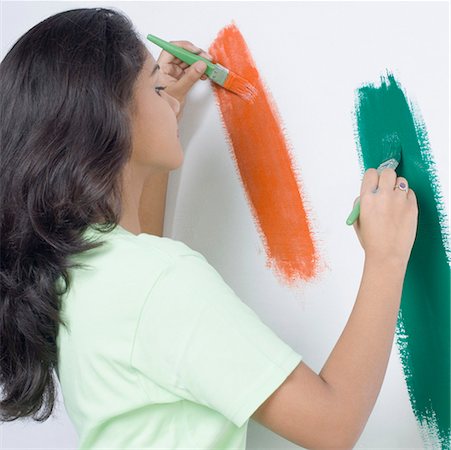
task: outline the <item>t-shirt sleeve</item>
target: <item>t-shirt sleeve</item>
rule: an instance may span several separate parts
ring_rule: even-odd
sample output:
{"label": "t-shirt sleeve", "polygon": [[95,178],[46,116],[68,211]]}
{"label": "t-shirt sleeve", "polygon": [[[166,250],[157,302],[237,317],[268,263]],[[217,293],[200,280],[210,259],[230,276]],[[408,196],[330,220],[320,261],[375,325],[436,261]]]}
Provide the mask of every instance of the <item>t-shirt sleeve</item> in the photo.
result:
{"label": "t-shirt sleeve", "polygon": [[242,426],[262,403],[277,389],[303,358],[273,332],[235,293],[219,274],[199,252],[186,255],[178,255],[162,273],[148,294],[139,317],[131,357],[132,365],[141,373],[168,391],[188,400],[201,404],[221,413],[238,427]]}

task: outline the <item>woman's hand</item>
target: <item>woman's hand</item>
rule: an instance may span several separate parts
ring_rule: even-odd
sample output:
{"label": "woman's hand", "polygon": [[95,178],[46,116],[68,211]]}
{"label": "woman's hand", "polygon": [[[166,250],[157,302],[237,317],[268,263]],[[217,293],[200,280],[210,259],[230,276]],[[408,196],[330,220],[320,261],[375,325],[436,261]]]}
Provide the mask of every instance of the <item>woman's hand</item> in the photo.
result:
{"label": "woman's hand", "polygon": [[[177,58],[168,52],[163,50],[158,58],[157,62],[160,67],[160,76],[161,84],[166,87],[165,92],[177,99],[180,103],[180,110],[176,118],[179,120],[184,106],[186,95],[198,79],[206,80],[207,76],[202,74],[206,71],[206,64],[202,61],[197,62],[191,66]],[[188,41],[169,41],[172,43],[212,61],[212,57],[206,52]]]}
{"label": "woman's hand", "polygon": [[403,191],[394,186],[400,183],[409,184],[404,177],[398,177],[394,169],[386,168],[379,174],[375,168],[366,169],[362,182],[360,197],[360,216],[353,225],[366,256],[373,257],[383,262],[388,259],[395,259],[407,264],[415,240],[418,220],[418,205],[415,192],[411,189]]}

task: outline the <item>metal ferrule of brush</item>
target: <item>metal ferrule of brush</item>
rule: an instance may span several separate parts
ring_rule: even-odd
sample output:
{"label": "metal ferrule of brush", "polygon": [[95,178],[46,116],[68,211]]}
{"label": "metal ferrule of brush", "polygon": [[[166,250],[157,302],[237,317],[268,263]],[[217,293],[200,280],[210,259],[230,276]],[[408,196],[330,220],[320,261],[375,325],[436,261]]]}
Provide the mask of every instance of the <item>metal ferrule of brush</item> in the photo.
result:
{"label": "metal ferrule of brush", "polygon": [[377,168],[377,172],[380,174],[385,168],[389,168],[396,169],[396,168],[398,165],[399,164],[397,160],[393,158],[390,159],[384,162]]}
{"label": "metal ferrule of brush", "polygon": [[216,63],[214,68],[211,73],[210,78],[211,80],[220,85],[223,86],[228,76],[229,72],[229,70],[218,63]]}

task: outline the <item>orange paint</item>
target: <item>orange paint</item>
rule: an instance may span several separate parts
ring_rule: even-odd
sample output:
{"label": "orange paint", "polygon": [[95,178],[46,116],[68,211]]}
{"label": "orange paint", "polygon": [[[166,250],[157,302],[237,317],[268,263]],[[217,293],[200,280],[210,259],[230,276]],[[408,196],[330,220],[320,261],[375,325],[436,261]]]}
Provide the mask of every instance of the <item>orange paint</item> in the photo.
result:
{"label": "orange paint", "polygon": [[215,61],[251,82],[257,90],[255,102],[247,102],[238,96],[212,83],[233,152],[234,159],[261,235],[269,261],[267,265],[283,278],[286,283],[291,284],[300,279],[308,280],[316,276],[318,260],[318,253],[315,247],[311,230],[286,140],[274,104],[264,86],[248,48],[238,28],[233,24],[222,29],[208,50]]}

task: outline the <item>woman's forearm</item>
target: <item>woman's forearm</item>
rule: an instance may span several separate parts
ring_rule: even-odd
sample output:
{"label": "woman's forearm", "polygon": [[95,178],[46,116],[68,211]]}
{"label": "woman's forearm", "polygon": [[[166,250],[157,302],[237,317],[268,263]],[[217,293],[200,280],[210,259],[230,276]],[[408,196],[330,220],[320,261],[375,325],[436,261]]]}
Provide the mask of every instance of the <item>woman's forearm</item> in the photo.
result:
{"label": "woman's forearm", "polygon": [[347,323],[339,339],[319,375],[329,384],[336,396],[344,428],[353,430],[348,435],[354,436],[357,441],[371,413],[381,388],[390,356],[397,320],[405,273],[407,264],[403,262],[389,259],[380,260],[365,258],[362,278],[356,301]]}
{"label": "woman's forearm", "polygon": [[141,227],[141,232],[159,236],[163,236],[164,219],[166,203],[167,183],[168,185],[169,172],[162,172],[153,175],[145,182],[140,199],[139,212],[139,219]]}

